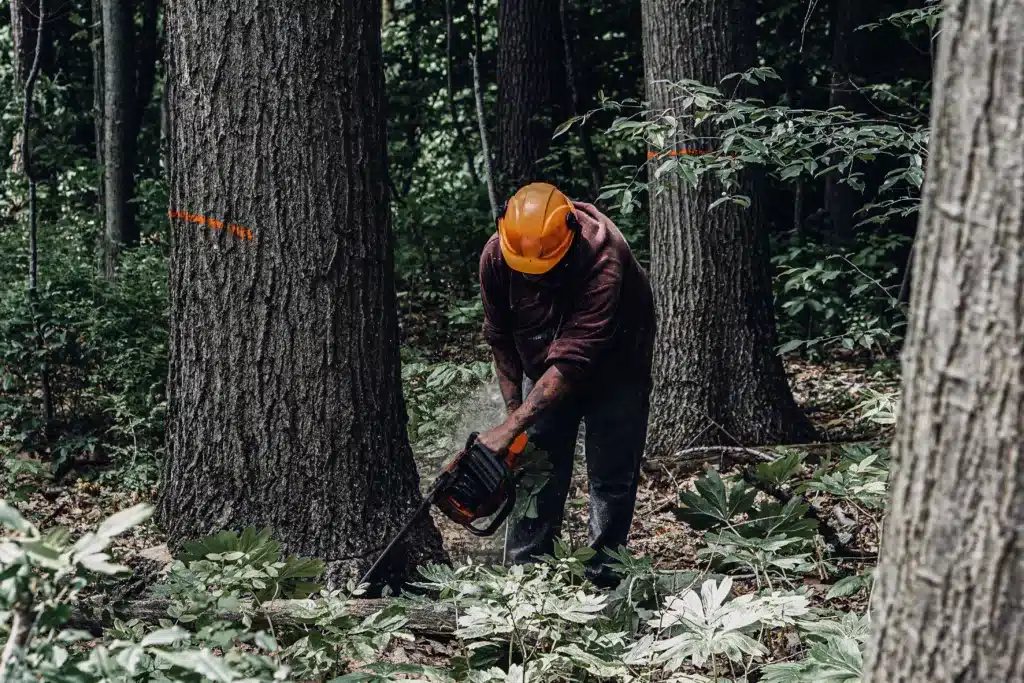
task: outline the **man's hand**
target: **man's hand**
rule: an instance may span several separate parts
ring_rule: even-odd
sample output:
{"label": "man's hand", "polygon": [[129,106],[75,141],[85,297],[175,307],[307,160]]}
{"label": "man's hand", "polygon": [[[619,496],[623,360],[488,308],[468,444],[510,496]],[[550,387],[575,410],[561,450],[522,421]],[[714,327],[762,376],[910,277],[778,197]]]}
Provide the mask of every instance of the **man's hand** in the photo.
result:
{"label": "man's hand", "polygon": [[508,420],[500,425],[478,435],[477,440],[480,444],[497,454],[503,454],[511,445],[518,435],[510,424],[510,420]]}
{"label": "man's hand", "polygon": [[504,453],[516,438],[534,424],[540,416],[560,401],[570,390],[569,383],[557,367],[550,367],[535,385],[523,405],[512,411],[502,424],[479,435],[478,440],[482,445],[497,453]]}

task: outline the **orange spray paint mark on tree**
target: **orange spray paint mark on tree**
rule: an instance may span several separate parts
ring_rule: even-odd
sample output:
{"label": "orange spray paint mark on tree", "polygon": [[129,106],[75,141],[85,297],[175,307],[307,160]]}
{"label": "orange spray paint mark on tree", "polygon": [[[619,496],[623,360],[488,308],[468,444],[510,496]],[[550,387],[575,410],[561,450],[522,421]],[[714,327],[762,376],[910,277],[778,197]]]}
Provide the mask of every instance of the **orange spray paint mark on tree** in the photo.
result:
{"label": "orange spray paint mark on tree", "polygon": [[241,239],[251,240],[255,237],[252,229],[232,223],[226,224],[221,220],[177,210],[171,210],[167,213],[171,220],[178,219],[207,226],[215,230],[220,231],[226,228],[229,233]]}

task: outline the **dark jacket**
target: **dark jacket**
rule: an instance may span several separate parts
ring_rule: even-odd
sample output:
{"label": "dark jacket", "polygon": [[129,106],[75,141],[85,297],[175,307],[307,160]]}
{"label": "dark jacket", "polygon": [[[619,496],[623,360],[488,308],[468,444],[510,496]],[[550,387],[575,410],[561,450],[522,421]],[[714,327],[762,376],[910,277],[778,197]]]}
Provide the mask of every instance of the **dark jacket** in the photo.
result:
{"label": "dark jacket", "polygon": [[545,276],[531,278],[511,269],[504,261],[496,234],[488,241],[481,256],[479,274],[485,320],[484,335],[491,347],[520,355],[526,376],[535,381],[551,366],[556,366],[573,383],[627,379],[649,381],[655,326],[653,295],[647,275],[634,257],[624,237],[611,220],[589,204],[574,202],[582,229],[565,258]]}

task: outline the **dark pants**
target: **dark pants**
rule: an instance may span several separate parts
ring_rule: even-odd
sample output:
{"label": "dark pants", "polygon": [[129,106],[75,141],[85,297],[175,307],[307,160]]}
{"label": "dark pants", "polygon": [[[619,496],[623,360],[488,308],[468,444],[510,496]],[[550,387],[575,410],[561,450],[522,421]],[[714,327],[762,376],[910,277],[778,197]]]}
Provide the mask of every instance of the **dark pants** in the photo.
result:
{"label": "dark pants", "polygon": [[[581,420],[585,422],[585,451],[589,491],[589,545],[598,552],[588,569],[590,577],[602,583],[608,582],[610,573],[603,565],[606,558],[601,551],[625,546],[632,522],[641,462],[645,446],[649,409],[650,384],[646,382],[619,382],[576,392],[555,406],[529,430],[530,439],[536,448],[546,453],[552,465],[551,477],[538,494],[536,519],[520,518],[514,521],[509,531],[508,551],[512,562],[518,564],[532,561],[536,556],[553,553],[553,541],[560,533],[565,502],[570,488],[577,435]],[[527,390],[533,388],[527,381]]]}

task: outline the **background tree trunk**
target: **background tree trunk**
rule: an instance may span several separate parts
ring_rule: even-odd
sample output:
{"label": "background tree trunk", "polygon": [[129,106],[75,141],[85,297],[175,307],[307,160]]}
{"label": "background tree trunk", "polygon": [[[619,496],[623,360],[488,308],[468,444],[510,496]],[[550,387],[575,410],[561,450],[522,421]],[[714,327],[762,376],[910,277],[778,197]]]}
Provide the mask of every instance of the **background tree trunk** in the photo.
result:
{"label": "background tree trunk", "polygon": [[[575,50],[574,45],[578,39],[578,32],[573,29],[581,23],[571,18],[568,0],[559,0],[560,27],[564,49],[565,79],[569,94],[570,109],[568,113],[572,116],[581,115],[586,112],[580,92],[580,80],[577,76],[575,62]],[[599,195],[603,184],[603,174],[598,154],[591,140],[587,124],[577,125],[580,144],[587,163],[590,195],[592,200]],[[571,167],[568,175],[571,177]]]}
{"label": "background tree trunk", "polygon": [[36,41],[39,25],[38,18],[39,14],[38,5],[38,0],[9,0],[11,16],[11,35],[13,44],[12,59],[12,69],[14,76],[16,89],[22,87],[30,69],[34,58]]}
{"label": "background tree trunk", "polygon": [[499,35],[497,76],[498,90],[498,144],[499,203],[517,187],[539,179],[536,162],[547,154],[553,133],[566,111],[565,57],[558,2],[551,0],[503,0],[499,4],[498,29]]}
{"label": "background tree trunk", "polygon": [[[864,23],[861,16],[871,16],[871,20],[876,20],[880,14],[868,15],[862,11],[865,0],[833,0],[833,6],[831,26],[833,47],[829,107],[842,107],[856,111],[863,98],[854,91],[854,74],[857,57],[857,37],[864,35],[856,33],[857,27]],[[858,193],[848,185],[840,182],[845,172],[832,172],[826,178],[825,202],[831,223],[830,241],[840,245],[850,244],[853,240],[854,226],[854,213],[858,207]]]}
{"label": "background tree trunk", "polygon": [[[96,167],[101,173],[105,173],[104,154],[105,136],[104,129],[104,109],[105,105],[104,90],[105,73],[103,67],[103,0],[91,0],[91,46],[93,66],[92,82],[93,94],[93,120]],[[97,184],[97,208],[102,218],[104,210],[103,187],[106,180],[102,179]]]}
{"label": "background tree trunk", "polygon": [[[10,0],[12,49],[12,69],[15,90],[22,90],[33,61],[39,25],[37,17],[39,17],[38,0]],[[21,156],[22,152],[21,130],[15,133],[12,141],[10,173],[19,174],[23,172]]]}
{"label": "background tree trunk", "polygon": [[[776,346],[767,233],[761,227],[756,189],[752,178],[747,178],[744,193],[754,201],[748,209],[729,203],[708,209],[721,190],[707,180],[695,191],[677,184],[651,197],[651,277],[657,303],[659,322],[648,451],[653,454],[667,454],[692,445],[733,443],[734,438],[748,445],[807,440],[814,431],[793,400]],[[753,5],[742,0],[643,0],[644,46],[649,99],[655,110],[672,106],[670,91],[655,80],[691,78],[715,86],[725,75],[754,65]]]}
{"label": "background tree trunk", "polygon": [[[334,3],[291,0],[244,0],[230,4],[182,0],[167,5],[170,80],[172,253],[168,447],[158,514],[172,544],[220,529],[267,524],[291,552],[327,559],[330,582],[365,570],[421,499],[419,480],[408,442],[400,379],[392,236],[388,206],[379,0]],[[392,557],[391,575],[402,574],[423,561],[444,559],[438,532],[428,517]]]}
{"label": "background tree trunk", "polygon": [[135,141],[132,130],[135,115],[134,72],[132,43],[133,25],[131,0],[102,0],[104,66],[104,200],[105,212],[104,268],[108,277],[113,277],[121,247],[137,244],[139,237],[130,202],[134,194],[134,151]]}
{"label": "background tree trunk", "polygon": [[1020,529],[1024,526],[1024,297],[1024,191],[1024,41],[1018,28],[1024,24],[1024,0],[952,0],[946,3],[933,93],[932,140],[915,254],[910,326],[904,354],[903,398],[895,442],[892,491],[872,611],[875,627],[865,668],[865,681],[896,683],[904,681],[971,682],[1024,680],[1024,551]]}

